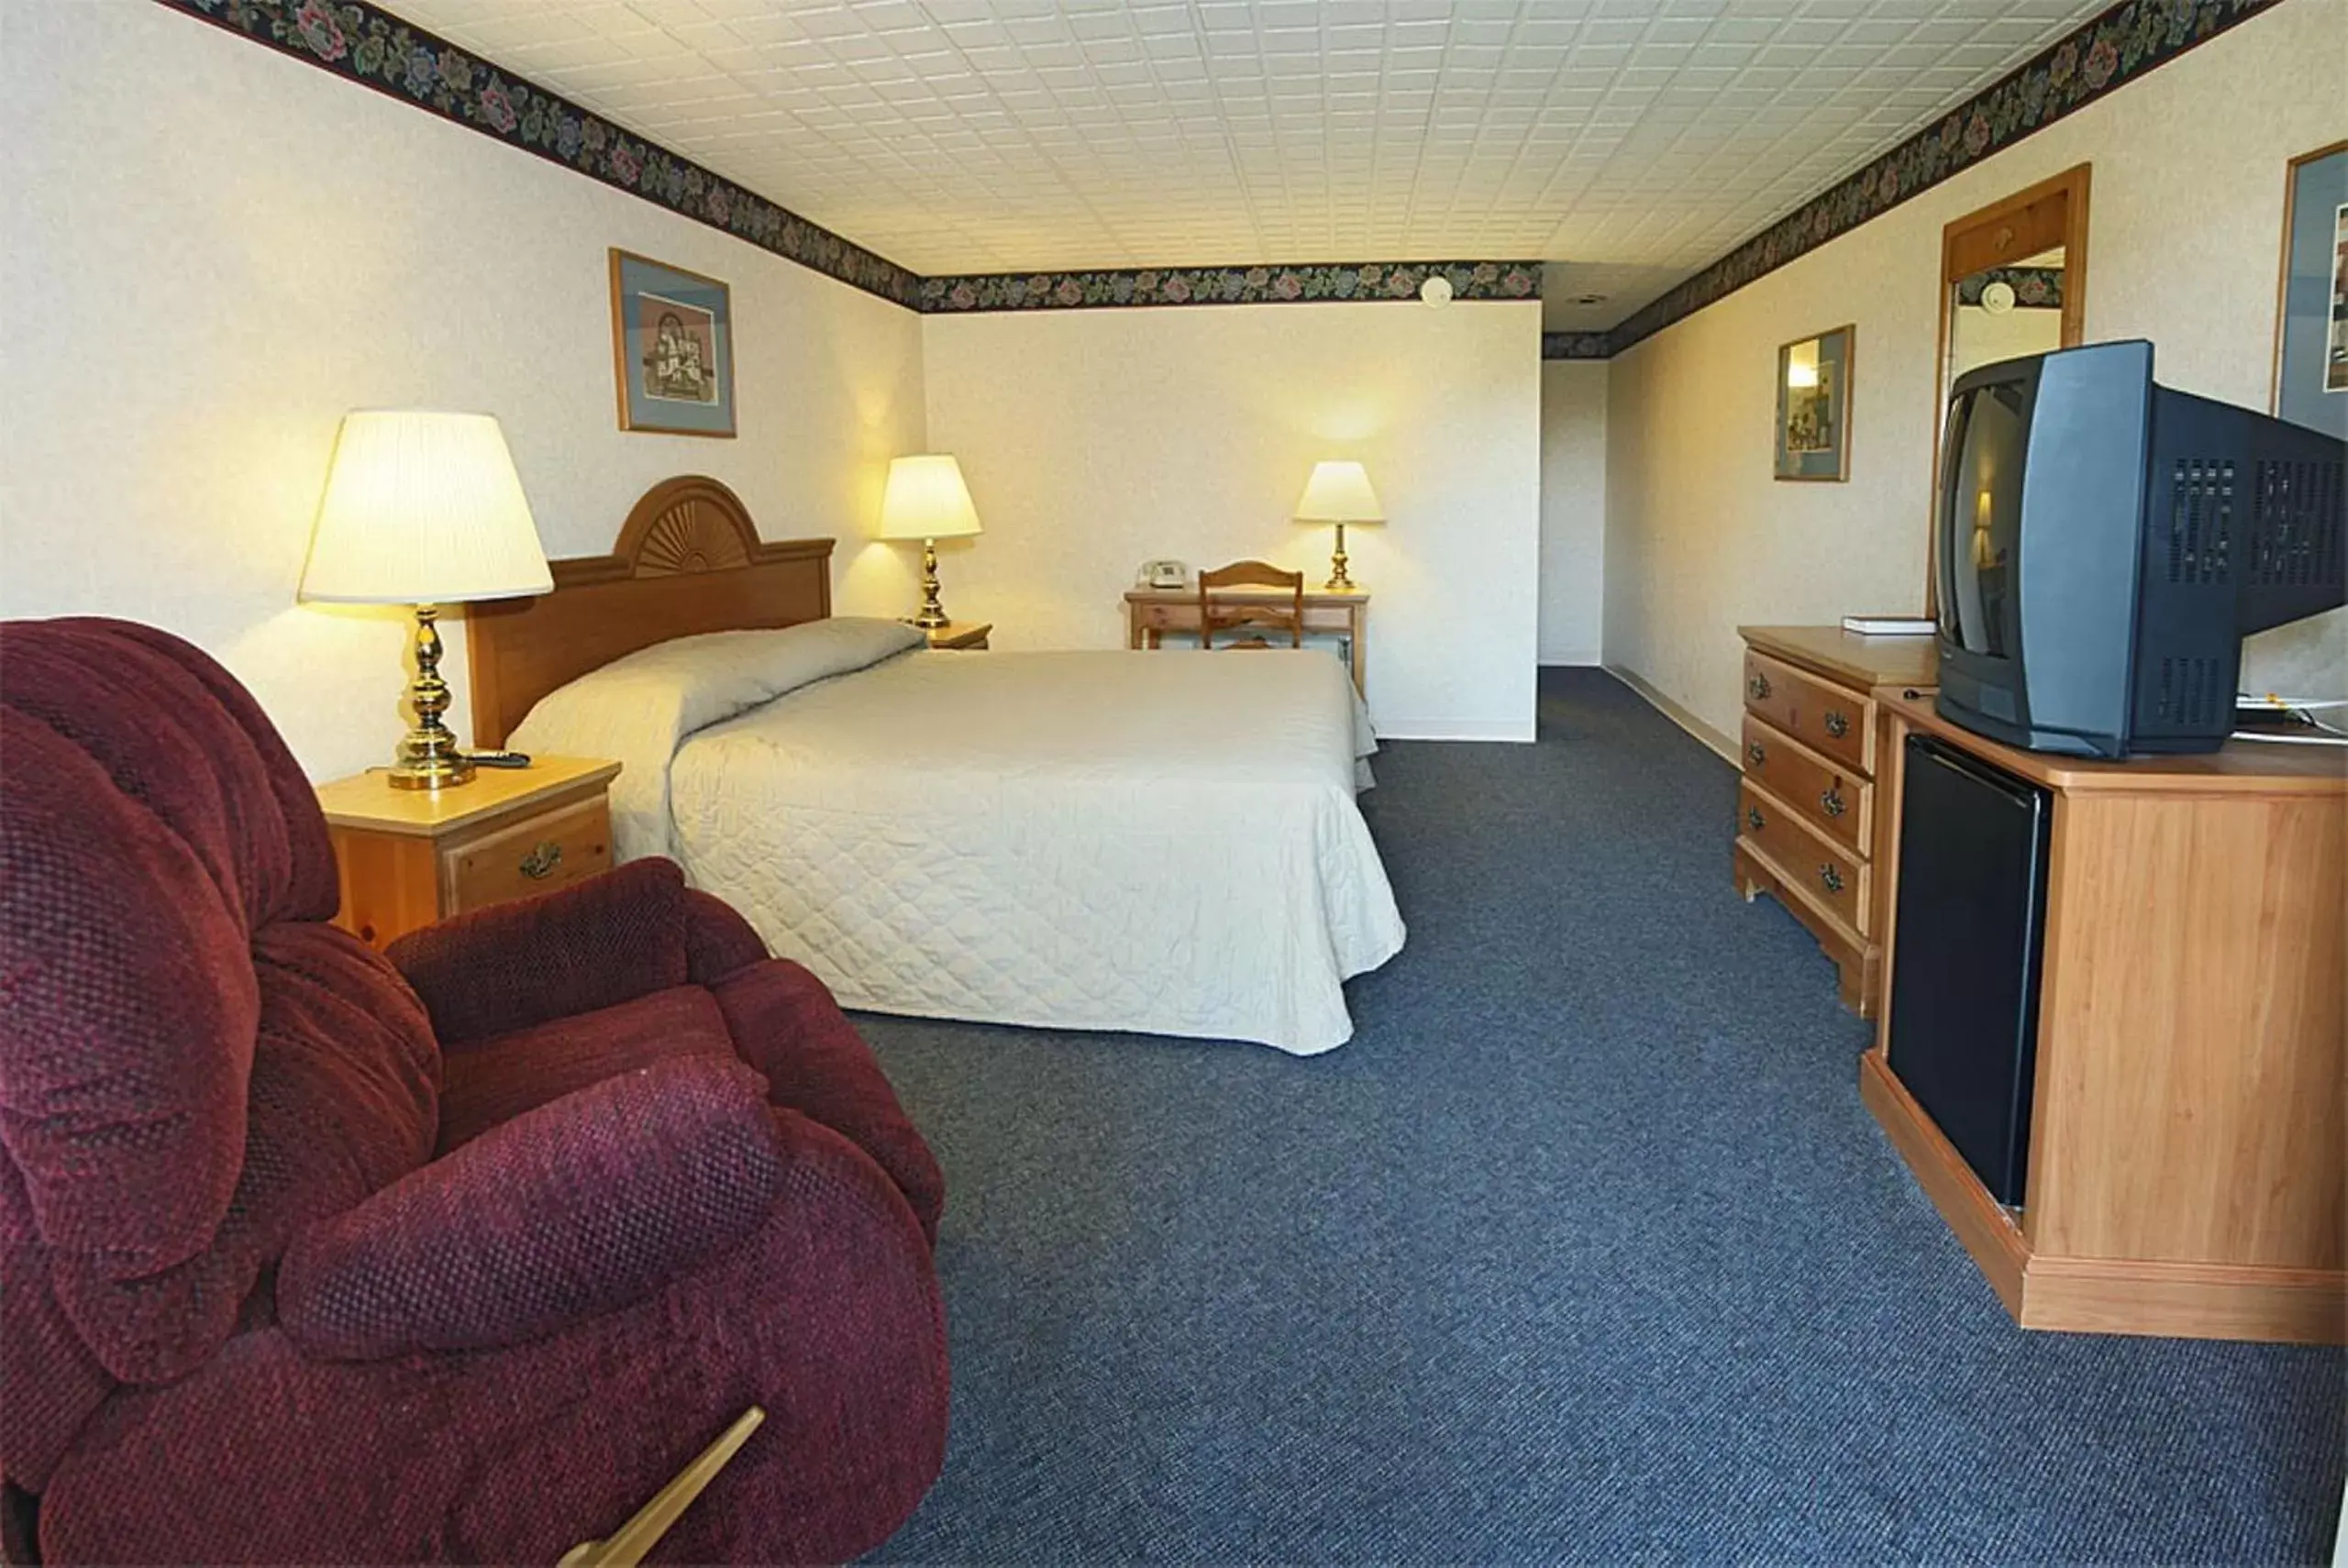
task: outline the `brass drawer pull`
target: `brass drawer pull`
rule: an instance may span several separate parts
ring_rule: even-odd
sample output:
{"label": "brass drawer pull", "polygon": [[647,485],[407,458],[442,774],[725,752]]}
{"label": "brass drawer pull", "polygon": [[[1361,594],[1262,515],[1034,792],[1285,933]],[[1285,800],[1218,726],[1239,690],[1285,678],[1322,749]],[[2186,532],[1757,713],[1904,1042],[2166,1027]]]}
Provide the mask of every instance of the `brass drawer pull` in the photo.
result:
{"label": "brass drawer pull", "polygon": [[1820,867],[1820,879],[1822,884],[1830,894],[1837,894],[1843,890],[1844,884],[1839,870],[1830,862]]}
{"label": "brass drawer pull", "polygon": [[1773,688],[1765,672],[1755,671],[1748,680],[1747,690],[1754,701],[1764,701],[1770,697]]}
{"label": "brass drawer pull", "polygon": [[563,849],[559,843],[551,840],[541,841],[519,861],[518,869],[524,877],[533,879],[542,879],[551,875],[559,866],[563,857]]}
{"label": "brass drawer pull", "polygon": [[1821,807],[1829,818],[1838,818],[1846,812],[1847,805],[1837,785],[1823,792],[1821,797]]}
{"label": "brass drawer pull", "polygon": [[1849,720],[1841,711],[1830,710],[1824,714],[1823,724],[1828,734],[1833,738],[1840,739],[1846,735],[1849,728]]}
{"label": "brass drawer pull", "polygon": [[1746,823],[1755,834],[1762,831],[1766,824],[1764,815],[1757,807],[1749,807],[1746,813]]}
{"label": "brass drawer pull", "polygon": [[1752,765],[1758,767],[1766,763],[1767,757],[1767,750],[1763,743],[1756,741],[1749,744],[1747,749],[1747,755]]}

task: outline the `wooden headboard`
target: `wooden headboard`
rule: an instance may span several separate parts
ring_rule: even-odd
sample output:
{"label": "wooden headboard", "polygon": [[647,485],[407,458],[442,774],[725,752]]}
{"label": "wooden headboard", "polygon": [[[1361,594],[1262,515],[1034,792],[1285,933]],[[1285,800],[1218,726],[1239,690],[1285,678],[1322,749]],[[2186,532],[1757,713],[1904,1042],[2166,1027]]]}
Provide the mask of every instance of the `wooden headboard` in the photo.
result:
{"label": "wooden headboard", "polygon": [[473,744],[499,747],[540,698],[579,676],[657,642],[711,631],[787,626],[830,614],[829,538],[762,543],[741,501],[725,485],[707,477],[685,476],[657,483],[631,509],[610,555],[552,561],[553,591],[542,597],[475,604],[467,613]]}

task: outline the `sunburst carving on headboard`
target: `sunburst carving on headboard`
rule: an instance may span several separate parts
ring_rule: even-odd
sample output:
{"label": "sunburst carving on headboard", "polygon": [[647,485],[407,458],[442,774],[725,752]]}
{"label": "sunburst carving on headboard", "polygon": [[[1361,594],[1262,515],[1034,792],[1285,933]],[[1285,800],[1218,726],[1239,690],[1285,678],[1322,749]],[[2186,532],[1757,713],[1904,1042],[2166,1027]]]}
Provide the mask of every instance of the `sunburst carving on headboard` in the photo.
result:
{"label": "sunburst carving on headboard", "polygon": [[685,475],[660,481],[645,493],[629,512],[610,555],[552,562],[557,585],[621,579],[670,577],[737,569],[770,558],[771,547],[763,544],[742,501],[725,484],[706,476]]}
{"label": "sunburst carving on headboard", "polygon": [[688,498],[656,515],[636,550],[633,576],[645,577],[737,569],[748,563],[751,552],[734,527],[699,500]]}
{"label": "sunburst carving on headboard", "polygon": [[704,476],[679,476],[655,484],[630,510],[611,554],[549,561],[554,591],[540,597],[477,603],[468,610],[472,722],[476,745],[500,745],[541,697],[579,675],[655,643],[710,632],[791,625],[830,614],[829,538],[762,541],[743,502],[723,483]]}

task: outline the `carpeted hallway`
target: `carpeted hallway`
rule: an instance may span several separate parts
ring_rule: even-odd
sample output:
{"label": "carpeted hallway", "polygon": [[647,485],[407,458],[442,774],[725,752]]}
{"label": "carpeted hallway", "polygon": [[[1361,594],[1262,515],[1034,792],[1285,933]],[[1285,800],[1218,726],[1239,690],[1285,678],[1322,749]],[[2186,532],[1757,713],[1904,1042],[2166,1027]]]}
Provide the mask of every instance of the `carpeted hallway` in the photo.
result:
{"label": "carpeted hallway", "polygon": [[1603,674],[1544,671],[1539,745],[1391,745],[1365,802],[1411,932],[1398,959],[1348,987],[1357,1034],[1333,1055],[1300,1061],[1260,1047],[1036,1032],[868,1016],[858,1019],[947,1168],[950,1198],[940,1248],[957,1388],[945,1476],[880,1560],[964,1563],[1066,1562],[2045,1561],[2284,1562],[2325,1557],[2342,1487],[2348,1364],[2342,1352],[2019,1333],[1858,1103],[1854,1064],[1871,1030],[1836,1007],[1832,971],[1806,933],[1772,904],[1743,905],[1729,885],[1732,771]]}

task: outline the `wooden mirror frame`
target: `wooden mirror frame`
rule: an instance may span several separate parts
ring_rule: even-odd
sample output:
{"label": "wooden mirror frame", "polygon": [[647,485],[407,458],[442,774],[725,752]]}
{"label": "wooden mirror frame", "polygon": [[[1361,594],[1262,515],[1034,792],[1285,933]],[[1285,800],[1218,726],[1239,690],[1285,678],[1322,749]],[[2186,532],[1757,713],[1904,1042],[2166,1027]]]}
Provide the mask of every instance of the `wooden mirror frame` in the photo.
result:
{"label": "wooden mirror frame", "polygon": [[[2091,164],[2082,163],[1948,223],[1944,227],[1939,274],[1931,479],[1928,490],[1928,531],[1940,491],[1952,327],[1959,282],[1973,273],[2018,260],[2058,246],[2065,251],[2059,343],[2064,348],[2077,346],[2084,336]],[[1937,582],[1928,538],[1925,587],[1925,616],[1937,615]]]}

